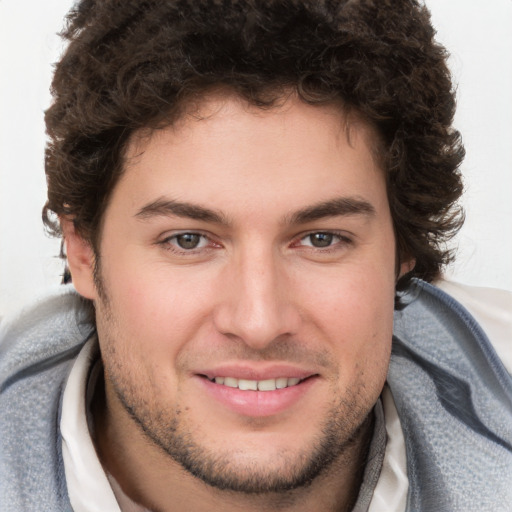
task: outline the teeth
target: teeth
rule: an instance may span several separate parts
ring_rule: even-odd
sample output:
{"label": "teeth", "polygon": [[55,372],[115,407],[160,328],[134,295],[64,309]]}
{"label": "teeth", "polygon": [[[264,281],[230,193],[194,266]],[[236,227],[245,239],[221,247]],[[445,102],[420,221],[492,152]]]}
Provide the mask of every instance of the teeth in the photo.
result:
{"label": "teeth", "polygon": [[257,390],[258,388],[258,382],[254,380],[250,380],[240,379],[238,381],[238,388],[241,390]]}
{"label": "teeth", "polygon": [[284,388],[297,385],[301,380],[298,378],[288,378],[284,377],[275,379],[268,379],[259,381],[243,379],[238,379],[231,377],[215,377],[213,380],[215,383],[242,390],[265,391],[273,391],[277,389],[284,389]]}
{"label": "teeth", "polygon": [[282,389],[288,386],[288,379],[286,378],[280,378],[276,379],[276,388],[278,389]]}
{"label": "teeth", "polygon": [[238,379],[233,378],[229,377],[225,377],[224,380],[224,385],[229,386],[227,387],[237,388],[238,386]]}
{"label": "teeth", "polygon": [[263,391],[272,391],[276,390],[276,379],[267,379],[269,380],[265,380],[259,381],[257,386],[258,390]]}

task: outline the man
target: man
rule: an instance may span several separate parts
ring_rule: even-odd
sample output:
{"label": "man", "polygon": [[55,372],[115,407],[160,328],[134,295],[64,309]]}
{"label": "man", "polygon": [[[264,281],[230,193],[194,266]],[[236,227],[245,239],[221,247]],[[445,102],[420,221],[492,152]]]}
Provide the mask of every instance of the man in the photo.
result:
{"label": "man", "polygon": [[232,2],[83,2],[71,12],[65,34],[70,45],[56,68],[53,86],[54,102],[46,117],[50,139],[45,162],[49,189],[43,217],[48,227],[63,236],[73,287],[52,295],[3,329],[1,349],[1,501],[10,510],[223,510],[510,510],[512,463],[512,381],[477,323],[456,301],[424,281],[434,281],[451,255],[443,247],[462,222],[456,202],[462,190],[458,168],[464,152],[451,123],[455,105],[444,50],[434,42],[427,10],[415,2],[236,1]]}

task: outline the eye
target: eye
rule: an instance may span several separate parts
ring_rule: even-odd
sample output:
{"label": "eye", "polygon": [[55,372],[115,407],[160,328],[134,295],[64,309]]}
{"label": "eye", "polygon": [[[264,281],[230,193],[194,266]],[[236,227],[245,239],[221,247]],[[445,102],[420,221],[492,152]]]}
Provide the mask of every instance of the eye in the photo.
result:
{"label": "eye", "polygon": [[350,243],[350,240],[348,238],[335,233],[329,232],[313,232],[308,234],[300,239],[300,245],[319,249],[331,247],[341,243]]}
{"label": "eye", "polygon": [[189,232],[182,233],[176,234],[164,240],[163,243],[171,245],[179,249],[185,250],[189,250],[200,249],[208,246],[209,242],[208,238],[206,236],[199,233]]}
{"label": "eye", "polygon": [[337,241],[335,236],[331,233],[321,232],[316,233],[312,233],[308,235],[302,239],[303,245],[308,245],[313,247],[320,248],[328,247],[332,245],[333,241]]}

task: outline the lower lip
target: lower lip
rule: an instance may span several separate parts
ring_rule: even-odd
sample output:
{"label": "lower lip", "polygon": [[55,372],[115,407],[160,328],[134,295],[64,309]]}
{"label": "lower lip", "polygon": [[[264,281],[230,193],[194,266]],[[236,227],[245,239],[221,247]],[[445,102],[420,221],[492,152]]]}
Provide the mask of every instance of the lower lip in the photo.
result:
{"label": "lower lip", "polygon": [[290,408],[302,399],[317,379],[316,377],[311,377],[294,386],[289,387],[272,391],[260,391],[242,390],[215,383],[203,377],[198,377],[201,381],[209,394],[218,402],[235,412],[242,415],[253,417],[266,417],[278,414]]}

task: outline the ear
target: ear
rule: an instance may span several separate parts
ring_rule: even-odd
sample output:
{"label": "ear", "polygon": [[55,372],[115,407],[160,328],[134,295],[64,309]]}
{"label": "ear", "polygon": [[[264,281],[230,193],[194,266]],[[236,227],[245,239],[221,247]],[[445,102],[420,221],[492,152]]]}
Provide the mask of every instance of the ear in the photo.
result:
{"label": "ear", "polygon": [[60,222],[66,249],[66,254],[69,268],[72,278],[73,285],[79,294],[86,298],[93,300],[97,299],[97,294],[94,277],[94,273],[95,259],[94,252],[90,244],[76,232],[73,221],[67,218],[60,217]]}
{"label": "ear", "polygon": [[416,262],[415,258],[411,258],[401,263],[400,266],[398,279],[402,277],[406,274],[414,269]]}

